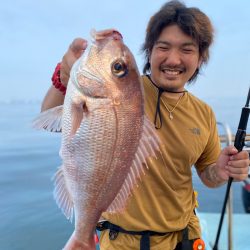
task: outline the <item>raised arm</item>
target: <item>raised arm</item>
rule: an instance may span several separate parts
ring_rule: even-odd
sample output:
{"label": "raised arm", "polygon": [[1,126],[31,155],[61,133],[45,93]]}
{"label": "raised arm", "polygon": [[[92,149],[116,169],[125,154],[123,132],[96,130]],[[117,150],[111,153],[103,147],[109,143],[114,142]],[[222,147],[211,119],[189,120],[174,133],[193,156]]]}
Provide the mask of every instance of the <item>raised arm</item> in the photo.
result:
{"label": "raised arm", "polygon": [[[82,55],[85,50],[87,46],[87,41],[81,38],[76,38],[71,44],[63,57],[59,67],[56,69],[59,69],[60,80],[62,85],[66,87],[67,87],[68,82],[71,68],[75,61]],[[50,108],[52,108],[56,106],[62,105],[64,101],[64,93],[58,89],[53,85],[49,88],[49,89],[43,100],[41,107],[41,111],[44,111]]]}

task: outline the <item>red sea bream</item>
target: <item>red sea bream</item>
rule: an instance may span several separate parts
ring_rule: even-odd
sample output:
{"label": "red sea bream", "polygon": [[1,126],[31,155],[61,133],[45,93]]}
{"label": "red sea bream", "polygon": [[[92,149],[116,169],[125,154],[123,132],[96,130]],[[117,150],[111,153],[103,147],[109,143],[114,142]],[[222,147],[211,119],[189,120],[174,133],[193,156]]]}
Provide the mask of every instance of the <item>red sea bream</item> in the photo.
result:
{"label": "red sea bream", "polygon": [[134,57],[124,43],[121,34],[117,31],[112,29],[93,33],[93,40],[82,57],[73,65],[64,104],[41,113],[34,123],[35,128],[44,128],[51,131],[62,131],[62,140],[60,154],[62,161],[62,165],[58,170],[54,178],[55,184],[54,196],[58,205],[68,219],[72,220],[74,214],[75,224],[75,230],[64,248],[68,250],[79,249],[86,250],[95,249],[94,234],[96,224],[104,211],[121,212],[126,205],[126,201],[144,169],[147,157],[154,156],[159,144],[154,128],[144,114],[143,90],[140,75]]}

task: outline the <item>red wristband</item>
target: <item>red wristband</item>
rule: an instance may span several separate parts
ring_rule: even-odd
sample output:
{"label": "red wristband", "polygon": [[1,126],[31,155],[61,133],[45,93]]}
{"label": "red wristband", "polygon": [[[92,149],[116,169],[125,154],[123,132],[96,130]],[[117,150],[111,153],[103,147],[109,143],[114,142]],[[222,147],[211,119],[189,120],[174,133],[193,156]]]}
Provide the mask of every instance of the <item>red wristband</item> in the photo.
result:
{"label": "red wristband", "polygon": [[52,78],[51,78],[53,86],[57,89],[62,92],[63,96],[64,95],[66,94],[66,90],[67,88],[61,83],[60,74],[61,63],[58,63],[53,74]]}

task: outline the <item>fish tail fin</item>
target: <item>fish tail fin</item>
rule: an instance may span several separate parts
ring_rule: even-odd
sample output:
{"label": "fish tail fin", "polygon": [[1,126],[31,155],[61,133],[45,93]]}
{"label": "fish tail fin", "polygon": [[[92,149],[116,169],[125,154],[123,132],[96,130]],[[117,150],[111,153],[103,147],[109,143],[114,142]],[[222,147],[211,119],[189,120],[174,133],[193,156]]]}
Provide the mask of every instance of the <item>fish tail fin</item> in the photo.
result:
{"label": "fish tail fin", "polygon": [[54,197],[57,204],[59,208],[61,208],[62,211],[66,217],[68,219],[72,222],[73,221],[74,211],[74,205],[70,194],[66,185],[65,178],[63,172],[63,167],[61,166],[58,170],[53,178],[55,187],[54,190]]}
{"label": "fish tail fin", "polygon": [[73,233],[63,249],[64,250],[95,250],[96,248],[95,240],[94,239],[94,235],[86,242],[87,241],[82,241],[78,239],[74,231]]}

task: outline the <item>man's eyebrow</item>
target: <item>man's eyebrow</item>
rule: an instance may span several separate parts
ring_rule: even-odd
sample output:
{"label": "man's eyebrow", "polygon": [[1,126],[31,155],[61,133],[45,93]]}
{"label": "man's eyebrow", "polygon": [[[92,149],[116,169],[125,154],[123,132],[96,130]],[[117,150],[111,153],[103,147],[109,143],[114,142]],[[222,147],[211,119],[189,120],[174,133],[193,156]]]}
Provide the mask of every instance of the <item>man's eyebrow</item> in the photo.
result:
{"label": "man's eyebrow", "polygon": [[[198,47],[196,43],[194,42],[186,42],[181,44],[182,47],[191,46]],[[155,45],[160,45],[158,44],[162,45],[160,44],[165,45],[171,45],[171,43],[166,41],[164,41],[158,40],[160,41],[157,41],[156,40]]]}
{"label": "man's eyebrow", "polygon": [[170,43],[166,41],[159,41],[161,40],[155,42],[156,46],[157,45],[159,44],[170,45]]}
{"label": "man's eyebrow", "polygon": [[191,46],[198,47],[198,45],[196,43],[192,42],[187,42],[182,44],[183,47],[187,46]]}

